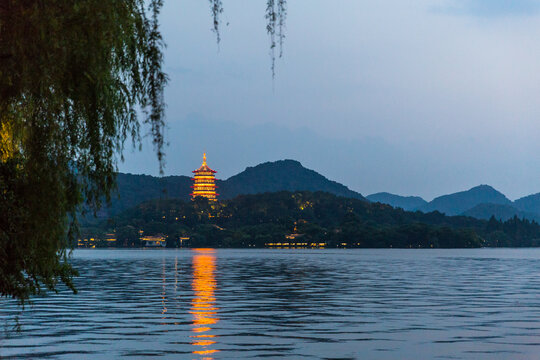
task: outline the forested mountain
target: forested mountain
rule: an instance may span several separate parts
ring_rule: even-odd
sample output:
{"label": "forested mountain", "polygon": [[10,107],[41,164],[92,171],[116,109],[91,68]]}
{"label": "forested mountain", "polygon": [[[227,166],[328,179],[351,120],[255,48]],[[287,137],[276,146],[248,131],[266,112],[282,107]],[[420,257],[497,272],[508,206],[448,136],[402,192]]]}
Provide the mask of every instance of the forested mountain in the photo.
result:
{"label": "forested mountain", "polygon": [[180,237],[190,237],[192,246],[234,247],[261,246],[273,242],[285,242],[286,234],[301,234],[301,243],[324,242],[327,246],[368,247],[468,247],[491,246],[539,246],[540,227],[537,223],[513,218],[505,223],[492,218],[488,221],[462,216],[446,216],[438,212],[427,213],[406,211],[383,204],[342,197],[322,192],[279,192],[253,195],[242,195],[230,200],[210,202],[201,197],[193,201],[171,200],[156,200],[143,203],[103,222],[97,227],[83,229],[86,235],[99,238],[100,234],[116,231],[118,244],[136,244],[141,229],[146,235],[163,234],[171,240],[170,246],[174,246],[173,242]]}
{"label": "forested mountain", "polygon": [[481,185],[468,190],[442,196],[436,198],[420,209],[422,212],[428,212],[437,210],[448,215],[458,215],[480,204],[490,203],[493,204],[503,204],[510,205],[513,203],[504,195],[490,186],[486,185]]}
{"label": "forested mountain", "polygon": [[349,189],[345,186],[339,183],[330,180],[316,172],[302,166],[300,162],[293,160],[280,160],[282,161],[268,162],[253,167],[249,167],[242,172],[220,183],[220,194],[222,199],[230,199],[242,194],[255,194],[268,192],[289,191],[323,191],[340,196],[358,199],[364,199],[362,195]]}
{"label": "forested mountain", "polygon": [[[303,167],[300,162],[292,160],[283,160],[272,162],[268,162],[247,168],[242,172],[225,180],[217,180],[219,199],[230,199],[242,194],[252,194],[283,191],[323,191],[341,196],[359,199],[364,199],[362,195],[349,189],[345,186],[329,179],[314,171]],[[99,218],[104,218],[115,215],[144,201],[156,199],[177,199],[186,200],[190,199],[192,180],[187,176],[178,176],[156,177],[145,175],[137,175],[118,173],[117,178],[117,192],[112,198],[111,204],[103,209],[99,214]],[[89,217],[86,222],[90,221]]]}
{"label": "forested mountain", "polygon": [[[367,196],[368,201],[378,202],[411,211],[419,210],[423,212],[439,211],[448,215],[465,215],[488,220],[492,215],[497,219],[509,219],[515,216],[532,220],[540,219],[540,193],[521,198],[513,202],[489,185],[480,185],[469,190],[441,196],[428,203],[419,196],[401,196],[383,192]],[[253,194],[284,191],[322,191],[345,197],[364,200],[362,195],[303,166],[296,160],[280,160],[246,168],[244,171],[225,180],[216,180],[220,200],[227,200],[243,194]],[[156,177],[145,175],[137,175],[118,173],[117,178],[117,192],[112,198],[111,204],[98,213],[98,219],[87,218],[82,224],[95,223],[101,219],[113,216],[142,202],[155,199],[177,199],[186,200],[190,199],[192,180],[187,176],[178,176]]]}
{"label": "forested mountain", "polygon": [[373,202],[377,202],[390,205],[397,208],[401,208],[405,210],[412,211],[419,209],[429,203],[420,197],[416,196],[402,196],[384,192],[379,193],[373,194],[366,197],[369,201]]}

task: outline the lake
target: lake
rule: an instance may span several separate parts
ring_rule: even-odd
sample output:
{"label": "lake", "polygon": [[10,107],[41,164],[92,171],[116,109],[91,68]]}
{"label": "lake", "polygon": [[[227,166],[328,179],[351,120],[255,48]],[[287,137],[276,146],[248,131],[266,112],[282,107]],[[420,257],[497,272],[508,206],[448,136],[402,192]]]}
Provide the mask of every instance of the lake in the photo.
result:
{"label": "lake", "polygon": [[[21,311],[13,300],[2,300],[1,321],[0,357],[11,359],[258,359],[540,359],[540,249],[459,249],[455,250],[353,249],[266,249],[224,250],[198,249],[147,250],[75,250],[72,261],[81,273],[75,282],[80,294],[74,295],[65,289],[59,293],[33,299],[33,305]],[[19,332],[11,330],[16,315],[21,328]]]}

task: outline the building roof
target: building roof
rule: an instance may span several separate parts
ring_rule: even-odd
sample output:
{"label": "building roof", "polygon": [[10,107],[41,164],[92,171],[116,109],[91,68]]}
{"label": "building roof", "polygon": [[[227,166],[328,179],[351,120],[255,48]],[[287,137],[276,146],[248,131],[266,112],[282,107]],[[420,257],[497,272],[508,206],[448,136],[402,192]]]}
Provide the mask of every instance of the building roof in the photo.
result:
{"label": "building roof", "polygon": [[208,167],[206,159],[206,153],[204,153],[203,156],[203,162],[201,166],[197,169],[191,172],[194,172],[192,173],[206,172],[217,173],[217,171],[215,171]]}

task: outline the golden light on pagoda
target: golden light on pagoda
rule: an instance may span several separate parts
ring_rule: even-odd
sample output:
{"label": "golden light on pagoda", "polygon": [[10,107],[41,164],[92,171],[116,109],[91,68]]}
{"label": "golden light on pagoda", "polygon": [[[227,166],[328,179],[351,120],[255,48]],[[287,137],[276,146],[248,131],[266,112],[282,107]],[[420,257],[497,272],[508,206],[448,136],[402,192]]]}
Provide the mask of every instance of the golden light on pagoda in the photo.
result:
{"label": "golden light on pagoda", "polygon": [[194,183],[192,186],[193,190],[191,194],[192,200],[193,200],[198,196],[204,197],[212,201],[217,201],[218,194],[216,193],[215,176],[216,171],[213,170],[207,165],[206,154],[205,152],[203,155],[203,161],[202,165],[198,169],[193,171],[194,175]]}

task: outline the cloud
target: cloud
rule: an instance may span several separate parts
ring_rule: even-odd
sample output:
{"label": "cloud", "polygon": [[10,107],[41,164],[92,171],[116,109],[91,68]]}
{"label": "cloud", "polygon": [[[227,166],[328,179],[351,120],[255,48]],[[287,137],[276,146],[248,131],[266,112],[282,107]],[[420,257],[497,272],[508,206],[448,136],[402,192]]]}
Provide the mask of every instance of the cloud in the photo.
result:
{"label": "cloud", "polygon": [[439,12],[456,15],[466,15],[485,18],[517,16],[525,16],[536,15],[540,10],[540,1],[536,0],[451,0],[445,5],[441,6],[436,9]]}
{"label": "cloud", "polygon": [[[208,151],[210,163],[219,169],[219,178],[225,178],[259,162],[289,158],[297,159],[307,166],[364,194],[385,191],[429,197],[466,189],[487,182],[512,198],[539,191],[540,164],[538,135],[540,131],[540,43],[539,0],[457,0],[381,1],[355,0],[325,1],[301,0],[289,2],[286,49],[273,84],[269,67],[267,35],[265,31],[264,2],[252,1],[229,2],[224,13],[231,25],[223,28],[221,49],[218,53],[207,5],[199,0],[166,1],[162,23],[166,43],[165,66],[171,79],[166,91],[168,130],[166,136],[168,141],[166,174],[187,174],[200,165],[202,151]],[[151,138],[144,138],[144,153],[126,153],[127,162],[119,166],[122,171],[158,173]]]}

